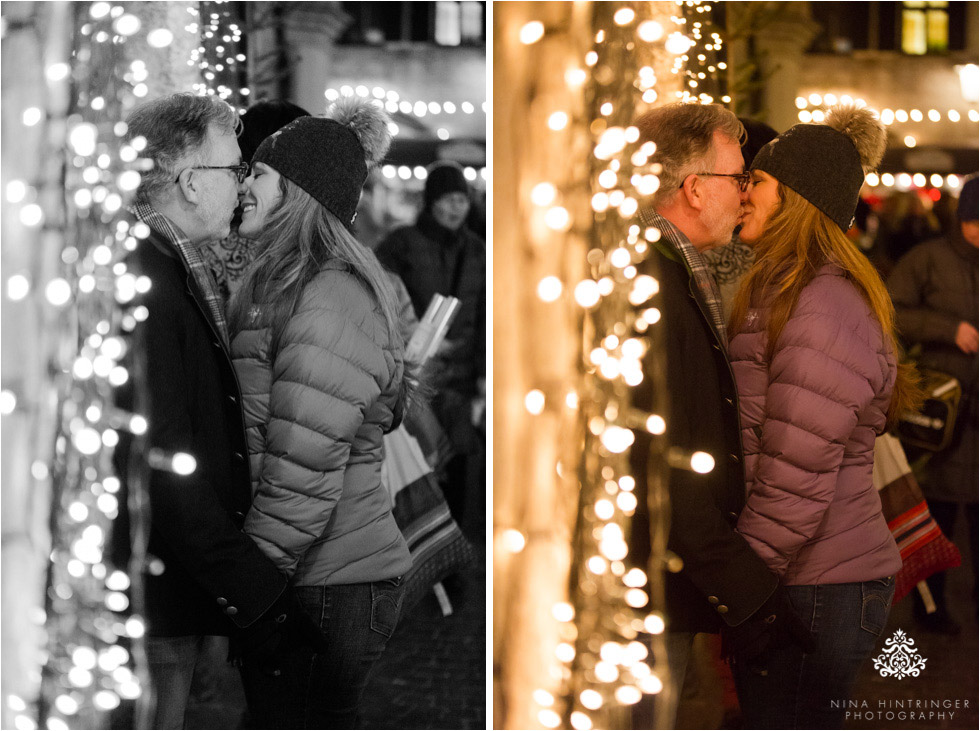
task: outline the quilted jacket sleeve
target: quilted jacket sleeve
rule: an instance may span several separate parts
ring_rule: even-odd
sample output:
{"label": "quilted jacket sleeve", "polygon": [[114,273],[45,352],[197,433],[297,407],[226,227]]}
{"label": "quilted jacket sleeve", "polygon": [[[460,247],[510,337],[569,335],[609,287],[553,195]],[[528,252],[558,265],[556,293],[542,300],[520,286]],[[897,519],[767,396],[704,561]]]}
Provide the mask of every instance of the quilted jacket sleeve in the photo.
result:
{"label": "quilted jacket sleeve", "polygon": [[904,256],[896,265],[889,276],[887,286],[895,306],[897,327],[902,336],[909,342],[954,344],[960,319],[954,315],[931,308],[926,304],[925,295],[936,265],[931,256],[931,248],[927,245],[920,245]]}
{"label": "quilted jacket sleeve", "polygon": [[764,417],[760,428],[760,454],[737,529],[775,573],[782,575],[804,544],[815,534],[833,497],[846,445],[862,414],[869,406],[885,378],[885,361],[876,348],[870,310],[852,285],[839,276],[815,279],[806,289],[782,333],[769,367]]}
{"label": "quilted jacket sleeve", "polygon": [[250,513],[244,529],[287,575],[291,576],[311,543],[323,534],[343,490],[345,471],[355,436],[365,417],[366,408],[376,400],[381,390],[377,367],[382,347],[375,342],[377,317],[367,294],[351,275],[336,271],[324,271],[308,285],[294,315],[286,327],[273,368],[265,452]]}

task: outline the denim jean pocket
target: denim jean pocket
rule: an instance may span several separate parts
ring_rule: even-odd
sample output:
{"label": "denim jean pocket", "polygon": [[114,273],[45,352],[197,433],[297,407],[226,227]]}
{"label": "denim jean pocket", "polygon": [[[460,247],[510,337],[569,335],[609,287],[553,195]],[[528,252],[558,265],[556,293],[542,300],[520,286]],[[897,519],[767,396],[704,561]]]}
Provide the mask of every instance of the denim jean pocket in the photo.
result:
{"label": "denim jean pocket", "polygon": [[371,629],[381,634],[387,638],[391,637],[399,618],[404,589],[401,584],[401,576],[396,578],[377,581],[371,583]]}
{"label": "denim jean pocket", "polygon": [[862,607],[861,626],[863,630],[871,633],[876,637],[880,635],[886,624],[895,587],[894,577],[890,577],[862,582]]}

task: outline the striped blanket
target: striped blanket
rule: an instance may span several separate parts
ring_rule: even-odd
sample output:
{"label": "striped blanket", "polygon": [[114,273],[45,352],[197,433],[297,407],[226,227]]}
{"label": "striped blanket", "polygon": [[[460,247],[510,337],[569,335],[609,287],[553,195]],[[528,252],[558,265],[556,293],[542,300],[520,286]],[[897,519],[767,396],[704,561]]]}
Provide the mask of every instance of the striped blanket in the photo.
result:
{"label": "striped blanket", "polygon": [[873,481],[879,492],[884,516],[900,550],[903,566],[897,575],[894,602],[898,602],[919,583],[935,573],[960,565],[961,559],[958,549],[944,536],[932,517],[899,440],[888,433],[876,439],[873,474]]}

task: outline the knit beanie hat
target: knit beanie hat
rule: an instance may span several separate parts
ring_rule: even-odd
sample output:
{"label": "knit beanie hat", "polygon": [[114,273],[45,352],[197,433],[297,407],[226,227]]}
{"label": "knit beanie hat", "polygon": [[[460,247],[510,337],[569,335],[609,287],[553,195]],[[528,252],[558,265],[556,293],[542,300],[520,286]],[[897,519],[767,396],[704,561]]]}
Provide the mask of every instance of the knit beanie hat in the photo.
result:
{"label": "knit beanie hat", "polygon": [[356,96],[339,100],[328,112],[326,117],[300,117],[264,140],[253,157],[252,164],[264,163],[300,187],[335,215],[348,228],[353,222],[362,187],[367,177],[369,168],[383,159],[390,145],[391,137],[387,125],[388,119],[384,112],[368,100]]}
{"label": "knit beanie hat", "polygon": [[451,161],[443,161],[432,164],[428,169],[424,191],[424,206],[427,210],[434,202],[447,193],[460,192],[469,195],[469,187],[462,168],[459,164]]}
{"label": "knit beanie hat", "polygon": [[886,138],[884,128],[869,109],[838,105],[827,112],[824,124],[797,124],[764,146],[755,157],[751,167],[768,173],[800,195],[825,214],[845,232],[851,227],[865,174],[876,168],[884,153]]}
{"label": "knit beanie hat", "polygon": [[980,201],[978,201],[978,187],[980,187],[980,182],[978,182],[978,177],[975,173],[965,181],[962,187],[957,206],[957,216],[960,221],[978,221],[978,207],[980,207]]}

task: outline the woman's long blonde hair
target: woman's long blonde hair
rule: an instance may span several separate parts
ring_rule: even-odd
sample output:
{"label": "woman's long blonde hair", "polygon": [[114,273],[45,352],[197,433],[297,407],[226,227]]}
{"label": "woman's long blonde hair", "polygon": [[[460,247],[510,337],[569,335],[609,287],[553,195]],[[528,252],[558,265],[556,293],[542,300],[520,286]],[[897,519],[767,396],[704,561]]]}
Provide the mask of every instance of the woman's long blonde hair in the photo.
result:
{"label": "woman's long blonde hair", "polygon": [[901,363],[901,350],[896,338],[894,306],[883,282],[870,262],[829,217],[794,191],[780,183],[777,187],[779,202],[766,224],[764,232],[754,245],[756,260],[736,294],[730,319],[731,333],[739,332],[750,307],[764,307],[767,312],[767,358],[772,358],[779,337],[799,299],[802,290],[815,276],[818,269],[826,263],[834,263],[842,268],[864,297],[881,327],[883,335],[899,362],[897,376],[887,414],[888,426],[893,425],[902,413],[916,407],[922,398],[916,371],[910,363]]}

